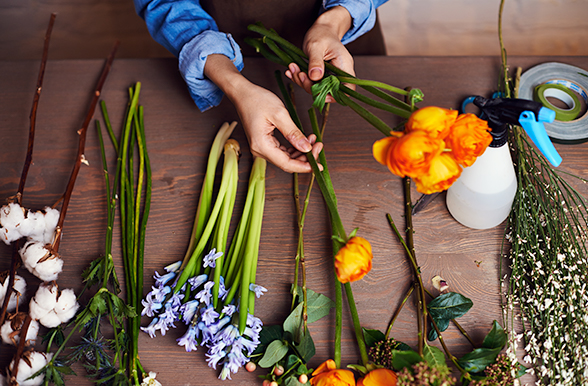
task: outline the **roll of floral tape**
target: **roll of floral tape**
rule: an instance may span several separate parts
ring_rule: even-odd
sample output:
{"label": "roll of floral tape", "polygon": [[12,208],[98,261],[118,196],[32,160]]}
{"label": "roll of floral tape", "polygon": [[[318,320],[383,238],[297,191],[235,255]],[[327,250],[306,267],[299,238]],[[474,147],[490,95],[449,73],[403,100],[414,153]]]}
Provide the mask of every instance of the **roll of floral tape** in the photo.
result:
{"label": "roll of floral tape", "polygon": [[[555,111],[555,119],[563,122],[571,121],[577,118],[581,110],[581,104],[576,94],[566,87],[560,84],[555,84],[545,83],[536,87],[534,91],[534,99],[542,104],[543,106]],[[554,98],[564,103],[568,108],[561,108],[554,105],[550,102],[548,98]]]}
{"label": "roll of floral tape", "polygon": [[[534,89],[543,84],[558,85],[563,86],[581,97],[588,104],[588,71],[566,64],[553,62],[549,62],[535,66],[523,73],[520,80],[518,98],[533,100]],[[545,123],[545,128],[552,141],[562,143],[579,143],[588,141],[588,114],[585,112],[575,119],[568,121],[556,120],[551,123]]]}

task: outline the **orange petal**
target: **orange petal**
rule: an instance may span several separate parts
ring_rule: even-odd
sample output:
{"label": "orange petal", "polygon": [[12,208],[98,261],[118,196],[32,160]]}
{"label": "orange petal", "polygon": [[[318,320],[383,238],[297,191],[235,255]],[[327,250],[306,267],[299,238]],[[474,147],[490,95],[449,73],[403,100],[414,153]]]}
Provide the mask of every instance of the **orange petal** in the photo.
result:
{"label": "orange petal", "polygon": [[375,157],[376,161],[385,166],[387,165],[387,156],[388,150],[392,143],[398,138],[392,137],[386,137],[379,140],[374,143],[372,148],[374,159]]}

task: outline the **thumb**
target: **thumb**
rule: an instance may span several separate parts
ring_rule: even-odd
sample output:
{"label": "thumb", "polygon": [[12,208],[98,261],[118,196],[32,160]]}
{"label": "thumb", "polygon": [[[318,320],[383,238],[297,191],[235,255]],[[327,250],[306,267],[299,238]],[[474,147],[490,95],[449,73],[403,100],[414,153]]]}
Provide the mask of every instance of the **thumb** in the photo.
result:
{"label": "thumb", "polygon": [[278,120],[275,123],[275,127],[279,130],[289,143],[293,145],[297,150],[301,152],[306,153],[312,150],[312,146],[310,142],[302,132],[298,128],[287,115],[287,118]]}
{"label": "thumb", "polygon": [[321,50],[315,50],[309,52],[309,61],[308,72],[309,78],[313,81],[320,81],[324,74],[324,61],[323,61],[325,53]]}

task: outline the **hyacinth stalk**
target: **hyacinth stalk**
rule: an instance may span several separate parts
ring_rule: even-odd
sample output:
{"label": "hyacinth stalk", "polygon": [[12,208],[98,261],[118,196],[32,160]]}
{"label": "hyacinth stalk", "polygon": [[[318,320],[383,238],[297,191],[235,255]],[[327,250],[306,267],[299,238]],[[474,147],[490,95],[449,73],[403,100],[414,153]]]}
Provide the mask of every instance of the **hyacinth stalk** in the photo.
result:
{"label": "hyacinth stalk", "polygon": [[[588,382],[588,297],[585,286],[588,279],[588,250],[586,246],[588,221],[587,200],[570,184],[569,179],[586,184],[586,180],[562,171],[556,171],[530,143],[521,127],[512,125],[509,138],[518,186],[508,221],[506,241],[510,243],[510,251],[503,255],[511,271],[509,276],[501,277],[506,302],[503,306],[506,325],[512,336],[509,351],[511,361],[516,361],[515,316],[518,308],[522,314],[524,347],[526,354],[524,361],[538,379],[538,384],[561,385],[580,385]],[[508,97],[517,97],[518,75],[513,83],[510,78],[502,36],[502,12],[504,4],[502,0],[499,13],[499,33],[502,61],[502,68],[500,76],[501,91]]]}

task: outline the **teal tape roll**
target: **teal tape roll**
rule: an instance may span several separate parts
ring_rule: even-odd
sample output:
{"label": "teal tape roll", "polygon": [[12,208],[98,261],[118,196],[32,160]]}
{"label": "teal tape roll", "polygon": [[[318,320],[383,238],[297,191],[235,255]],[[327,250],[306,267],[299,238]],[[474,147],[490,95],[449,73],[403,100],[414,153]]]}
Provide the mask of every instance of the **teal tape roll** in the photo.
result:
{"label": "teal tape roll", "polygon": [[[533,67],[523,73],[520,79],[518,98],[533,100],[533,95],[535,88],[543,84],[554,84],[561,85],[568,89],[573,91],[582,98],[584,102],[588,102],[588,71],[582,69],[571,65],[553,62],[548,62]],[[547,133],[553,142],[564,143],[568,144],[579,143],[588,141],[588,114],[586,113],[570,121],[555,120],[554,122],[544,124]]]}
{"label": "teal tape roll", "polygon": [[[545,107],[555,111],[555,119],[560,121],[567,122],[576,119],[580,113],[581,109],[581,105],[579,100],[575,93],[565,86],[560,84],[546,83],[535,87],[534,94],[534,99]],[[565,109],[560,108],[552,104],[548,99],[551,97],[561,101],[569,107]]]}

